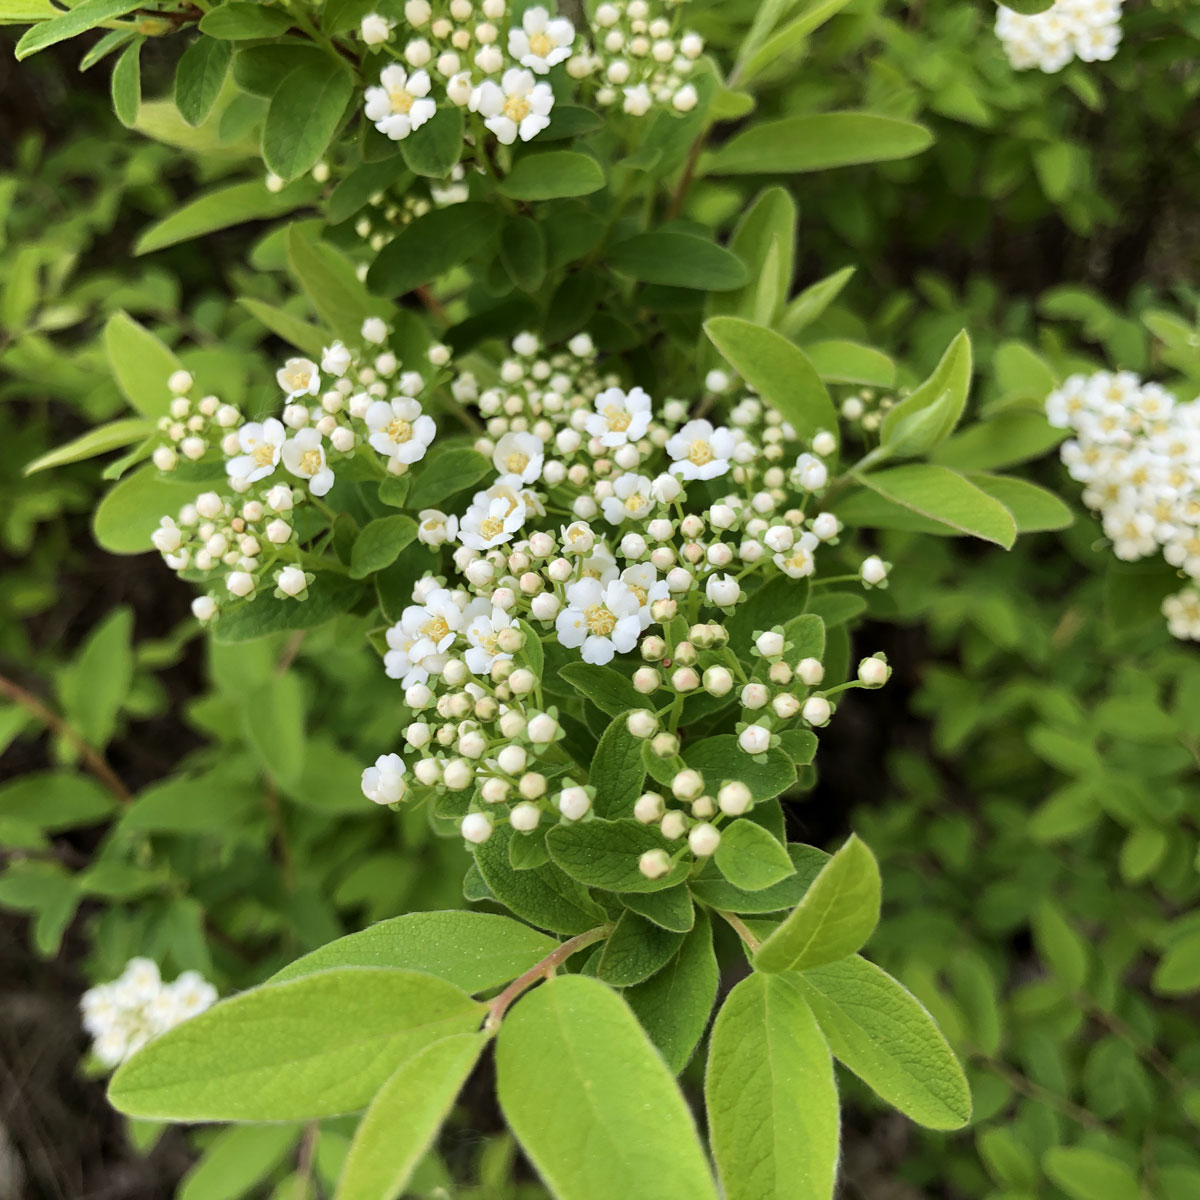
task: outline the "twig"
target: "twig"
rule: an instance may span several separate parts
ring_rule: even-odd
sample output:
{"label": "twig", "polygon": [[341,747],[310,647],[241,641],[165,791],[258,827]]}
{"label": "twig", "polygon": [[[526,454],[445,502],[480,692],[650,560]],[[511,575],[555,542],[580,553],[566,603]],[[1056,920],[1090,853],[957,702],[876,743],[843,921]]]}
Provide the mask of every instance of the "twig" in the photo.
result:
{"label": "twig", "polygon": [[0,691],[29,712],[51,730],[66,739],[78,752],[86,768],[123,804],[132,802],[132,795],[100,752],[89,744],[77,730],[34,695],[0,674]]}
{"label": "twig", "polygon": [[745,924],[741,918],[732,913],[722,910],[714,910],[721,917],[734,929],[750,951],[755,952],[762,943]]}
{"label": "twig", "polygon": [[498,1028],[506,1011],[523,992],[541,980],[550,978],[558,967],[576,952],[609,936],[612,927],[604,924],[576,936],[563,943],[511,983],[491,1002],[484,1026],[485,1031],[492,1032]]}

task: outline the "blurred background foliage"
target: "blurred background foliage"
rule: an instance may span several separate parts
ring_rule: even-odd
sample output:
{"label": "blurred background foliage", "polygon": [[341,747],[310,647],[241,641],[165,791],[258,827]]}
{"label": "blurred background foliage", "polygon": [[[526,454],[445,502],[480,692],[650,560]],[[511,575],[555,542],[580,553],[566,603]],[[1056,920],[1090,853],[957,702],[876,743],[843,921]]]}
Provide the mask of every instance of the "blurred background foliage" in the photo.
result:
{"label": "blurred background foliage", "polygon": [[[198,967],[229,992],[347,930],[403,910],[458,906],[466,859],[457,843],[434,839],[423,813],[396,818],[363,803],[356,783],[361,764],[399,736],[400,715],[352,617],[307,635],[232,647],[202,641],[188,615],[189,594],[151,555],[117,561],[94,547],[89,520],[104,482],[94,461],[26,477],[25,464],[122,410],[99,337],[106,317],[120,307],[190,350],[186,366],[217,365],[240,403],[280,348],[232,297],[283,303],[282,258],[256,223],[134,257],[138,234],[215,180],[259,180],[262,165],[228,149],[207,155],[120,129],[111,115],[106,64],[79,74],[78,49],[59,47],[13,69],[10,32],[0,36],[0,540],[0,854],[0,1060],[0,1196],[125,1197],[214,1197],[323,1195],[347,1147],[346,1127],[169,1131],[124,1125],[78,1065],[85,1042],[74,1008],[87,982],[116,975],[133,952],[155,955],[168,973]],[[929,1137],[852,1089],[844,1142],[845,1195],[868,1198],[1190,1200],[1200,1195],[1200,885],[1200,657],[1161,626],[1162,569],[1116,566],[1046,440],[1047,457],[1027,469],[1079,511],[1071,530],[1022,539],[1011,553],[886,534],[880,552],[919,565],[874,594],[855,649],[886,649],[896,674],[885,692],[850,701],[823,738],[816,788],[789,814],[797,838],[830,845],[854,827],[882,858],[886,913],[873,949],[928,1005],[971,1068],[977,1116],[963,1135]],[[936,145],[907,162],[803,176],[789,183],[801,211],[797,288],[851,265],[856,273],[815,332],[879,345],[919,378],[964,325],[976,346],[976,410],[990,419],[975,465],[1005,467],[1005,441],[1071,370],[1122,366],[1163,380],[1190,399],[1200,387],[1196,215],[1200,12],[1185,0],[1127,0],[1124,44],[1111,64],[1074,64],[1058,76],[1013,72],[991,32],[994,8],[981,0],[852,0],[820,33],[764,62],[767,113],[852,104],[927,122]],[[424,1166],[411,1194],[502,1197],[544,1194],[519,1163],[483,1088],[466,1096],[449,1141]],[[699,179],[685,215],[729,229],[746,203],[746,187]],[[754,5],[696,0],[693,22],[714,45],[734,44]],[[152,37],[141,54],[145,96],[168,90],[178,49]],[[878,386],[864,392],[867,413],[888,398]]]}

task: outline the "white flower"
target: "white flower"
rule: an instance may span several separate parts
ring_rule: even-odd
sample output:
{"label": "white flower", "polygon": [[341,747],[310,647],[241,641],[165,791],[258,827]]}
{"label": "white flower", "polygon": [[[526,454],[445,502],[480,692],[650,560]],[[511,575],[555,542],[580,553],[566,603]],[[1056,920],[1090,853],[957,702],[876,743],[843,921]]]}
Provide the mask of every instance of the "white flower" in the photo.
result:
{"label": "white flower", "polygon": [[368,317],[363,322],[361,329],[361,335],[365,341],[377,345],[382,344],[388,337],[388,327],[381,317]]}
{"label": "white flower", "polygon": [[401,802],[407,790],[406,767],[402,759],[399,755],[393,753],[380,756],[372,767],[365,768],[362,774],[361,785],[364,796],[376,804],[389,805]]}
{"label": "white flower", "polygon": [[343,376],[353,361],[353,355],[339,339],[329,347],[323,349],[321,370],[338,377]]}
{"label": "white flower", "polygon": [[423,413],[420,402],[401,395],[389,401],[374,401],[365,411],[364,420],[370,431],[368,441],[372,448],[390,459],[406,464],[412,464],[423,458],[436,432],[436,426],[432,418]]}
{"label": "white flower", "polygon": [[386,42],[390,35],[393,23],[386,18],[377,13],[371,13],[363,17],[360,28],[360,33],[363,41],[368,45],[377,45]]}
{"label": "white flower", "polygon": [[642,628],[638,598],[627,584],[617,579],[604,584],[595,579],[582,579],[568,586],[566,593],[567,606],[556,619],[556,631],[561,645],[571,649],[580,648],[584,662],[601,665],[610,662],[616,653],[627,653],[635,647]]}
{"label": "white flower", "polygon": [[315,428],[309,427],[300,430],[283,444],[281,455],[284,466],[291,474],[309,481],[309,488],[313,495],[320,497],[328,493],[334,482],[334,473],[327,464],[321,435]]}
{"label": "white flower", "polygon": [[501,659],[512,659],[513,655],[502,650],[499,641],[502,630],[518,628],[518,622],[502,610],[491,606],[489,601],[481,600],[472,604],[465,614],[467,622],[464,634],[468,647],[464,655],[467,666],[476,676],[484,677],[488,675],[494,662]]}
{"label": "white flower", "polygon": [[528,511],[525,496],[509,484],[501,481],[486,490],[475,494],[472,504],[459,523],[459,539],[462,545],[478,550],[486,550],[511,541],[513,536],[524,524]]}
{"label": "white flower", "polygon": [[736,444],[733,433],[725,427],[715,427],[705,418],[689,422],[666,442],[667,453],[673,459],[671,471],[687,480],[705,480],[715,478],[728,472]]}
{"label": "white flower", "polygon": [[618,525],[627,520],[639,521],[651,512],[656,503],[652,490],[652,481],[647,477],[627,471],[613,482],[613,495],[606,497],[601,504],[603,515],[610,524]]}
{"label": "white flower", "polygon": [[706,597],[711,604],[720,607],[730,607],[736,604],[741,592],[740,586],[736,578],[728,574],[720,575],[714,573],[707,578],[705,590]]}
{"label": "white flower", "polygon": [[[640,626],[643,631],[648,627],[652,619],[652,608],[656,601],[666,598],[669,594],[669,586],[667,581],[658,579],[656,568],[650,563],[641,563],[627,568],[621,572],[620,580],[632,593],[638,604],[638,614]],[[607,578],[600,581],[607,583]]]}
{"label": "white flower", "polygon": [[884,563],[878,556],[873,555],[863,560],[860,569],[860,575],[865,585],[872,586],[877,586],[886,580],[888,573],[888,564]]}
{"label": "white flower", "polygon": [[418,541],[432,548],[436,548],[456,538],[458,530],[458,517],[451,515],[449,516],[436,509],[426,509],[419,512]]}
{"label": "white flower", "polygon": [[644,116],[652,106],[653,100],[649,89],[645,83],[640,83],[634,86],[623,88],[624,95],[623,112],[633,116]]}
{"label": "white flower", "polygon": [[464,614],[450,590],[436,586],[424,599],[423,603],[405,608],[399,621],[388,630],[385,636],[389,649],[385,655],[385,672],[389,678],[400,679],[405,689],[426,681],[430,675],[441,672],[446,660],[446,654],[464,623]]}
{"label": "white flower", "polygon": [[510,431],[499,438],[492,456],[493,464],[504,479],[515,487],[524,484],[532,484],[540,478],[544,462],[545,445],[539,437],[531,433]]}
{"label": "white flower", "polygon": [[249,483],[255,483],[273,473],[280,459],[282,448],[286,438],[286,431],[282,423],[275,418],[269,418],[263,423],[254,422],[243,425],[237,432],[237,441],[242,453],[226,462],[226,472],[232,478],[242,479]]}
{"label": "white flower", "polygon": [[815,567],[814,551],[820,543],[816,535],[807,531],[800,534],[790,549],[785,552],[776,553],[773,557],[774,564],[790,578],[802,578],[813,574]]}
{"label": "white flower", "polygon": [[621,388],[613,387],[602,391],[594,401],[595,412],[587,415],[585,428],[589,436],[598,439],[603,446],[612,448],[639,441],[646,434],[652,417],[651,398],[642,388],[636,387],[625,393]]}
{"label": "white flower", "polygon": [[576,31],[571,22],[564,18],[551,19],[546,9],[540,6],[527,9],[523,13],[521,26],[509,29],[508,53],[523,65],[538,74],[546,74],[552,66],[569,58]]}
{"label": "white flower", "polygon": [[284,366],[277,371],[276,376],[278,384],[290,400],[301,396],[318,394],[320,386],[320,376],[317,364],[308,359],[296,357],[286,360]]}
{"label": "white flower", "polygon": [[426,70],[416,70],[409,75],[403,66],[393,62],[380,73],[380,85],[367,88],[365,94],[365,114],[375,125],[376,129],[394,141],[402,140],[434,116],[437,104],[428,97],[431,85],[430,78]]}
{"label": "white flower", "polygon": [[550,125],[549,115],[554,103],[554,95],[548,83],[535,81],[532,71],[513,68],[505,72],[499,85],[490,80],[485,81],[473,91],[469,104],[470,110],[483,116],[485,125],[503,145],[512,144],[519,135],[522,141],[528,141]]}

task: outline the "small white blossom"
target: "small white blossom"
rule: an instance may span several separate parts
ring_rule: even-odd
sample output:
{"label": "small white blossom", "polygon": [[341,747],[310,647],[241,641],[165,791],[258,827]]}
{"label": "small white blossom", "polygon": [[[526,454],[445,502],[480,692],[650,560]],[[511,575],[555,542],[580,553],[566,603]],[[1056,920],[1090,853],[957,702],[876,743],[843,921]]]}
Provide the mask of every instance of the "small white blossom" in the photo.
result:
{"label": "small white blossom", "polygon": [[372,767],[364,768],[361,785],[364,796],[376,804],[389,805],[401,802],[407,790],[406,767],[400,756],[393,753],[380,756]]}
{"label": "small white blossom", "polygon": [[642,628],[639,612],[641,606],[637,596],[625,582],[616,579],[604,584],[597,579],[585,578],[570,585],[566,592],[567,606],[556,619],[556,631],[561,645],[571,649],[580,648],[583,661],[602,665],[610,662],[616,653],[627,653],[635,647]]}
{"label": "small white blossom", "polygon": [[281,453],[283,464],[290,473],[308,481],[310,492],[319,497],[326,495],[334,484],[334,472],[327,464],[321,435],[314,427],[300,429],[295,435],[284,442]]}
{"label": "small white blossom", "polygon": [[570,55],[575,36],[574,25],[565,18],[551,18],[544,6],[525,9],[520,26],[514,26],[509,30],[508,51],[512,57],[537,74],[546,74],[551,67],[566,60]]}
{"label": "small white blossom", "polygon": [[434,116],[437,104],[429,97],[431,82],[427,71],[417,69],[410,74],[399,63],[393,63],[383,69],[380,76],[380,85],[367,88],[365,94],[365,112],[368,120],[372,121],[378,131],[394,141],[402,140]]}
{"label": "small white blossom", "polygon": [[260,481],[273,473],[280,460],[283,445],[286,439],[286,431],[282,423],[275,418],[269,418],[262,423],[252,422],[242,426],[237,433],[238,445],[242,453],[226,462],[225,469],[230,478],[241,479],[250,484]]}
{"label": "small white blossom", "polygon": [[364,420],[369,429],[368,444],[382,455],[397,462],[410,465],[422,459],[436,432],[436,426],[432,418],[423,413],[420,402],[405,396],[401,396],[388,401],[374,401],[365,411]]}
{"label": "small white blossom", "polygon": [[554,103],[554,95],[548,83],[536,82],[532,71],[514,68],[505,72],[499,85],[487,79],[473,91],[469,103],[470,110],[484,117],[485,126],[505,145],[513,144],[519,136],[522,141],[528,141],[550,125],[550,113]]}
{"label": "small white blossom", "polygon": [[689,422],[666,442],[666,451],[673,461],[671,471],[687,480],[705,480],[718,477],[728,472],[735,448],[735,439],[731,431],[724,427],[714,427],[708,420],[700,419]]}

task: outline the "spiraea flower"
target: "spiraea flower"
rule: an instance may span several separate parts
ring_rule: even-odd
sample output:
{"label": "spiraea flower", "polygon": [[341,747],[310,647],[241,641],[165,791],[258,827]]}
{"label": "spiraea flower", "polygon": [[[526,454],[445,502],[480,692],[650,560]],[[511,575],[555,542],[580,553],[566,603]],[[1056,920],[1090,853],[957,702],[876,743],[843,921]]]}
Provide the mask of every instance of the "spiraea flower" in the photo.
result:
{"label": "spiraea flower", "polygon": [[230,477],[242,480],[249,484],[255,483],[273,474],[280,460],[283,445],[286,439],[286,430],[280,421],[275,418],[269,418],[262,423],[250,422],[240,428],[237,434],[237,441],[242,453],[226,461],[226,472]]}
{"label": "spiraea flower", "polygon": [[539,6],[526,9],[522,15],[521,24],[510,29],[508,37],[509,54],[524,67],[538,74],[545,74],[555,65],[569,58],[575,37],[575,28],[569,20],[561,17],[552,19],[545,8]]}
{"label": "spiraea flower", "polygon": [[554,94],[549,84],[537,81],[529,69],[512,68],[505,72],[499,84],[487,79],[472,92],[469,103],[470,110],[483,117],[485,125],[502,144],[510,145],[518,139],[528,141],[550,125],[550,113],[554,104]]}
{"label": "spiraea flower", "polygon": [[727,474],[735,451],[735,439],[730,430],[724,427],[715,427],[706,418],[689,422],[666,443],[666,450],[672,460],[671,471],[686,480],[708,480]]}
{"label": "spiraea flower", "polygon": [[627,393],[613,386],[601,392],[594,401],[595,412],[587,415],[585,427],[589,436],[597,439],[603,447],[614,448],[636,442],[646,435],[651,419],[651,399],[643,389],[635,387]]}
{"label": "spiraea flower", "polygon": [[566,609],[556,618],[555,627],[560,644],[572,649],[579,648],[584,662],[602,665],[610,662],[616,653],[627,653],[635,647],[641,631],[640,604],[637,596],[627,584],[616,578],[606,584],[597,579],[583,578],[566,589]]}
{"label": "spiraea flower", "polygon": [[394,141],[403,140],[435,115],[437,103],[428,97],[432,86],[428,71],[416,70],[410,73],[398,63],[392,63],[381,71],[379,85],[367,88],[365,95],[365,112],[378,131]]}
{"label": "spiraea flower", "polygon": [[281,451],[282,463],[291,474],[308,482],[308,486],[313,495],[320,497],[326,495],[334,484],[334,473],[328,464],[322,436],[317,429],[310,427],[301,429],[292,437],[284,442]]}
{"label": "spiraea flower", "polygon": [[504,481],[476,494],[470,507],[459,523],[459,537],[463,545],[476,550],[488,550],[511,541],[515,533],[524,525],[527,513],[527,503],[522,493],[509,482]]}
{"label": "spiraea flower", "polygon": [[369,445],[388,459],[408,466],[423,458],[436,433],[436,426],[432,418],[423,413],[420,403],[409,397],[401,396],[388,401],[376,401],[367,408],[363,418],[369,431]]}
{"label": "spiraea flower", "polygon": [[1109,60],[1114,56],[1121,40],[1121,0],[1058,0],[1043,12],[1025,15],[1000,4],[995,21],[995,31],[1012,66],[1019,70],[1036,68],[1048,73],[1054,73],[1064,68],[1075,58],[1088,62]]}

